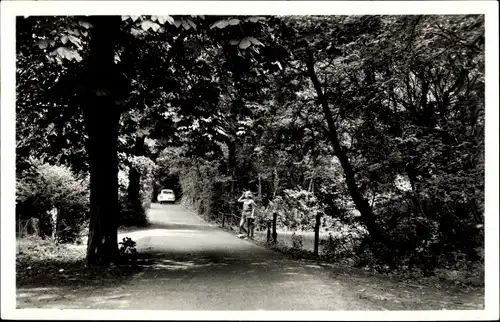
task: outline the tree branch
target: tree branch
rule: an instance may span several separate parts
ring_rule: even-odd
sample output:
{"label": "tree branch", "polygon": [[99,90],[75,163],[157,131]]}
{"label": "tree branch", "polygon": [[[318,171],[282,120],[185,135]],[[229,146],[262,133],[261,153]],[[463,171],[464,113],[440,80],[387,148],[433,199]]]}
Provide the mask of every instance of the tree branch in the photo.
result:
{"label": "tree branch", "polygon": [[325,98],[321,85],[315,71],[314,62],[314,57],[313,52],[309,49],[307,52],[307,64],[308,74],[313,84],[318,96],[318,100],[321,105],[329,128],[328,135],[336,155],[339,160],[345,175],[346,183],[351,196],[357,208],[361,214],[361,216],[372,238],[379,241],[384,239],[378,226],[375,222],[374,215],[369,203],[364,197],[360,191],[355,178],[355,173],[351,165],[347,155],[343,148],[341,147],[332,113],[329,107],[328,102]]}

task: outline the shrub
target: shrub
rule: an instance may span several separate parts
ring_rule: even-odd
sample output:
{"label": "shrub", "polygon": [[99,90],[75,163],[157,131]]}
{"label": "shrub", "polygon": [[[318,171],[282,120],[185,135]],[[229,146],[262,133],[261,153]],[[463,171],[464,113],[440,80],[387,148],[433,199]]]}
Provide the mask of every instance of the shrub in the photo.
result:
{"label": "shrub", "polygon": [[319,244],[320,244],[322,250],[322,254],[329,260],[348,259],[352,259],[356,254],[356,250],[360,245],[364,237],[362,233],[357,231],[354,229],[345,233],[341,233],[334,236],[331,232],[325,240],[320,240]]}
{"label": "shrub", "polygon": [[150,159],[146,157],[140,156],[132,157],[130,161],[132,166],[140,173],[140,199],[141,205],[144,211],[150,207],[151,201],[151,196],[153,192],[153,172],[155,167],[155,163]]}
{"label": "shrub", "polygon": [[136,242],[131,239],[132,238],[126,237],[119,243],[119,252],[123,259],[128,260],[132,260],[132,261],[137,259],[137,255]]}
{"label": "shrub", "polygon": [[140,205],[132,203],[127,200],[126,196],[120,196],[119,201],[119,225],[127,227],[135,226],[142,227],[146,226],[148,223],[146,215],[146,210]]}
{"label": "shrub", "polygon": [[[143,226],[147,225],[147,221],[146,210],[150,207],[153,188],[152,172],[154,164],[149,158],[135,156],[128,159],[129,166],[124,166],[122,170],[120,170],[118,175],[119,187],[119,224],[122,226]],[[139,193],[139,200],[129,200],[128,192],[129,184],[130,167],[134,167],[134,169],[138,171],[139,177],[138,185]]]}
{"label": "shrub", "polygon": [[[420,269],[430,275],[435,269],[444,267],[460,269],[482,259],[480,251],[483,246],[483,228],[481,219],[475,218],[470,204],[461,200],[441,200],[439,196],[419,196],[419,210],[414,209],[414,195],[402,195],[391,199],[384,203],[378,205],[377,218],[385,236],[385,241],[372,246],[378,255],[377,262],[392,267],[404,267]],[[369,250],[360,250],[366,260]]]}
{"label": "shrub", "polygon": [[52,210],[56,209],[57,240],[64,242],[70,242],[75,240],[78,236],[88,216],[89,206],[88,179],[80,179],[67,167],[47,164],[31,158],[29,169],[20,174],[16,182],[16,211],[18,216],[18,220],[25,220],[31,218],[35,218],[39,219],[40,236],[51,236],[52,230],[53,218],[47,213]]}
{"label": "shrub", "polygon": [[291,237],[292,245],[293,250],[294,249],[302,249],[303,247],[303,241],[304,239],[302,235],[297,235],[294,231]]}
{"label": "shrub", "polygon": [[279,226],[293,230],[311,230],[314,225],[316,214],[320,211],[320,207],[314,194],[305,190],[299,188],[299,189],[286,189],[283,196],[279,196],[274,199],[274,207],[279,214],[278,219],[278,224]]}
{"label": "shrub", "polygon": [[220,173],[220,161],[217,160],[213,161],[200,161],[198,166],[182,170],[182,174],[179,178],[179,183],[182,189],[182,199],[183,203],[192,206],[197,213],[208,220],[215,220],[220,212],[234,213],[236,205],[232,201],[238,198],[227,192],[230,190],[230,182],[227,177]]}

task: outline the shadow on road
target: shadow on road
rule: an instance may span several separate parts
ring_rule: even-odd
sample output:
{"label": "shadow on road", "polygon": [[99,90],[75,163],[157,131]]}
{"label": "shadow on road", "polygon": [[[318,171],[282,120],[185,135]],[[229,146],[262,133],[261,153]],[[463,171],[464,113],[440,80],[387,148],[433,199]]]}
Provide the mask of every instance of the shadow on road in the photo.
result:
{"label": "shadow on road", "polygon": [[138,258],[134,265],[99,268],[85,267],[83,262],[63,263],[57,261],[30,263],[34,272],[28,283],[18,286],[18,307],[150,309],[222,309],[227,310],[280,309],[297,310],[324,309],[351,310],[404,309],[479,308],[478,295],[462,296],[458,302],[458,296],[447,294],[444,290],[426,289],[415,289],[382,277],[311,260],[294,260],[254,244],[202,222],[175,205],[155,207],[148,227],[140,228],[120,233],[120,237],[130,237],[137,242]]}
{"label": "shadow on road", "polygon": [[192,230],[207,231],[211,231],[216,230],[216,228],[205,224],[196,224],[174,223],[168,223],[152,222],[148,227],[148,229],[158,229],[179,230]]}
{"label": "shadow on road", "polygon": [[126,235],[130,233],[134,233],[141,232],[147,233],[149,231],[158,229],[175,230],[187,230],[208,231],[215,230],[217,228],[201,224],[195,224],[173,223],[166,223],[154,222],[144,227],[140,227],[126,228],[121,231],[119,235]]}

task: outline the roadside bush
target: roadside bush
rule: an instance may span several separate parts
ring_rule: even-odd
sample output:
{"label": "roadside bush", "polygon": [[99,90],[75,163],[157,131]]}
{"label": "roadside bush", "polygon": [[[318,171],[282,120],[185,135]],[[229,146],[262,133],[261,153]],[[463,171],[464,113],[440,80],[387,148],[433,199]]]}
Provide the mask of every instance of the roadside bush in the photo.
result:
{"label": "roadside bush", "polygon": [[[70,169],[64,166],[50,165],[34,159],[30,160],[31,166],[18,177],[16,183],[16,212],[18,216],[18,220],[24,221],[32,218],[37,218],[39,223],[39,233],[42,237],[52,235],[52,229],[54,223],[56,226],[56,240],[63,242],[73,242],[79,235],[88,216],[89,204],[88,182],[86,178],[82,179],[78,178]],[[52,217],[48,212],[55,209],[55,217]]]}
{"label": "roadside bush", "polygon": [[139,189],[141,206],[145,210],[149,209],[151,202],[151,196],[153,192],[153,176],[155,167],[155,163],[150,159],[146,157],[140,156],[134,156],[131,161],[131,166],[134,166],[140,174],[140,191]]}
{"label": "roadside bush", "polygon": [[139,205],[129,202],[127,196],[123,194],[119,196],[119,226],[129,227],[134,226],[143,227],[147,225],[148,221],[147,222],[146,212],[145,208]]}
{"label": "roadside bush", "polygon": [[137,258],[138,253],[137,252],[136,246],[136,242],[131,239],[132,238],[126,237],[125,238],[124,237],[120,243],[119,241],[119,252],[123,259],[127,261],[135,261]]}
{"label": "roadside bush", "polygon": [[358,239],[348,235],[335,236],[330,233],[326,239],[320,241],[319,243],[322,250],[322,255],[329,260],[335,260],[343,258],[350,258],[353,256],[356,245],[357,245]]}
{"label": "roadside bush", "polygon": [[219,216],[219,212],[234,213],[238,206],[233,202],[237,197],[233,196],[228,192],[230,189],[230,182],[227,177],[220,173],[220,161],[217,160],[213,161],[199,161],[199,164],[195,167],[181,170],[180,185],[182,189],[182,202],[193,207],[197,213],[208,220],[216,220]]}
{"label": "roadside bush", "polygon": [[284,190],[284,195],[276,197],[273,202],[275,208],[278,213],[278,225],[283,228],[291,230],[311,230],[315,222],[315,216],[320,210],[317,200],[313,193],[299,188],[300,189],[290,189]]}
{"label": "roadside bush", "polygon": [[357,256],[359,264],[373,267],[381,271],[398,269],[419,270],[426,275],[432,275],[437,269],[470,270],[477,263],[484,259],[481,253],[484,235],[482,221],[476,217],[469,202],[458,200],[450,200],[444,201],[439,195],[431,197],[425,196],[420,196],[419,201],[420,208],[418,212],[413,206],[413,195],[403,195],[378,205],[377,217],[385,237],[385,241],[374,242],[367,239],[357,250]]}
{"label": "roadside bush", "polygon": [[303,242],[304,238],[302,235],[298,235],[294,232],[291,237],[292,244],[292,248],[295,249],[302,249],[303,247]]}
{"label": "roadside bush", "polygon": [[[153,190],[153,180],[152,175],[154,167],[154,163],[150,159],[145,157],[133,156],[128,159],[129,166],[123,166],[123,169],[119,171],[118,177],[119,181],[119,225],[128,227],[131,226],[146,226],[148,222],[146,213],[150,206],[151,202],[151,197]],[[130,184],[134,184],[139,193],[139,200],[130,200],[128,188]],[[131,172],[131,166],[135,170],[136,180],[130,180]]]}
{"label": "roadside bush", "polygon": [[61,219],[58,225],[57,232],[58,241],[64,243],[74,243],[81,244],[83,243],[83,239],[87,237],[88,233],[88,219],[77,216],[71,216],[73,217],[65,218]]}

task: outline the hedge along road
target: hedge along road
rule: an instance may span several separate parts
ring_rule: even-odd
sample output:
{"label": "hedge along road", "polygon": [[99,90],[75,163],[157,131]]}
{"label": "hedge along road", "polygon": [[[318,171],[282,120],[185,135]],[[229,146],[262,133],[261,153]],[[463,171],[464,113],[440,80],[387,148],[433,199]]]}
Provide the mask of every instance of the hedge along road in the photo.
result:
{"label": "hedge along road", "polygon": [[[163,205],[153,204],[149,214],[151,225],[148,229],[120,234],[121,238],[127,236],[136,241],[138,253],[150,255],[151,262],[139,273],[126,279],[123,283],[96,285],[86,288],[51,291],[60,293],[35,304],[37,308],[133,309],[178,310],[387,310],[422,309],[480,309],[477,303],[470,303],[462,296],[460,300],[442,290],[415,288],[379,276],[357,273],[310,261],[291,260],[280,254],[256,245],[249,241],[237,238],[233,235],[205,222],[179,205]],[[36,290],[19,289],[18,292],[36,292]],[[34,307],[26,303],[20,307]]]}

